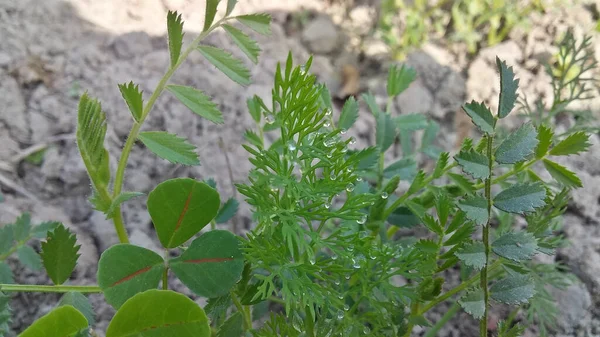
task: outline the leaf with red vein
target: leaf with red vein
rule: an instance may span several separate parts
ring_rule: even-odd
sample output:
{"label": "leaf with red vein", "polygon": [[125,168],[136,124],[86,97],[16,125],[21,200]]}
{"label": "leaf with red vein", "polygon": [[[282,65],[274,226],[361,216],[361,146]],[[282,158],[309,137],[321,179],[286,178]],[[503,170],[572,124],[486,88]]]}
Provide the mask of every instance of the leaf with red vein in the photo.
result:
{"label": "leaf with red vein", "polygon": [[236,236],[227,231],[215,230],[206,233],[194,240],[186,251],[179,257],[171,260],[170,265],[171,269],[178,278],[191,290],[198,295],[211,298],[220,296],[226,294],[237,282],[240,278],[243,270],[244,264],[242,252],[239,246],[240,241]]}
{"label": "leaf with red vein", "polygon": [[103,253],[99,261],[97,278],[99,285],[102,289],[107,302],[117,309],[127,300],[136,294],[150,289],[157,288],[165,267],[163,258],[154,252],[144,248],[128,244],[120,244],[111,247]]}
{"label": "leaf with red vein", "polygon": [[179,178],[165,181],[157,186],[149,195],[147,205],[161,244],[167,248],[174,248],[184,243],[208,224],[217,214],[220,204],[220,197],[216,190],[201,182],[187,178]]}

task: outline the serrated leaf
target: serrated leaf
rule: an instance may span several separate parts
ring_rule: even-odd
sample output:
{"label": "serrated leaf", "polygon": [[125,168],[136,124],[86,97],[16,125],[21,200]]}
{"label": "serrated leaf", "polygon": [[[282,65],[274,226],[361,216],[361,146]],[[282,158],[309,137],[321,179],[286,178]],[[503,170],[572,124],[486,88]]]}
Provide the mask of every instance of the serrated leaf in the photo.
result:
{"label": "serrated leaf", "polygon": [[211,321],[222,321],[222,318],[226,317],[227,312],[228,308],[232,305],[231,295],[228,293],[222,296],[210,298],[207,300],[207,304],[204,308],[208,317],[209,317]]}
{"label": "serrated leaf", "polygon": [[244,262],[239,240],[236,236],[227,231],[219,230],[213,230],[202,235],[193,241],[185,252],[179,257],[171,260],[170,266],[175,275],[191,290],[198,295],[206,297],[215,297],[225,295],[237,283],[241,276],[244,266]]}
{"label": "serrated leaf", "polygon": [[102,290],[107,303],[117,309],[123,305],[126,301],[135,295],[144,291],[157,288],[165,267],[164,261],[162,257],[156,253],[145,248],[129,244],[116,244],[103,252],[99,261],[98,266],[97,278],[99,286]]}
{"label": "serrated leaf", "polygon": [[338,126],[340,129],[347,130],[351,128],[358,118],[359,110],[358,104],[354,98],[355,97],[351,97],[347,99],[342,109],[338,122]]}
{"label": "serrated leaf", "polygon": [[584,132],[577,132],[570,135],[566,138],[560,142],[550,150],[550,155],[561,156],[567,156],[573,154],[578,154],[582,152],[586,152],[591,145],[588,141],[590,137]]}
{"label": "serrated leaf", "polygon": [[92,326],[95,324],[95,315],[92,304],[86,296],[78,292],[68,292],[64,294],[59,302],[58,306],[70,305],[75,308],[84,315],[89,325]]}
{"label": "serrated leaf", "polygon": [[406,181],[410,181],[414,178],[417,173],[417,165],[416,161],[412,158],[403,158],[390,165],[384,169],[384,177],[389,178],[398,175],[401,179]]}
{"label": "serrated leaf", "polygon": [[484,294],[482,288],[475,288],[463,295],[459,301],[459,303],[464,310],[474,318],[478,320],[484,316],[485,312],[485,307]]}
{"label": "serrated leaf", "polygon": [[331,94],[329,90],[326,85],[321,85],[320,87],[321,91],[321,95],[320,97],[322,105],[326,108],[333,110],[333,106],[332,101]]}
{"label": "serrated leaf", "polygon": [[52,221],[48,221],[46,222],[40,223],[40,224],[34,227],[31,231],[31,236],[35,238],[42,239],[47,237],[49,232],[53,231],[53,230],[61,224],[60,222]]}
{"label": "serrated leaf", "polygon": [[565,167],[555,162],[551,161],[547,159],[543,159],[543,163],[546,169],[555,180],[560,183],[568,187],[574,187],[576,188],[583,187],[582,183],[579,177],[573,172],[569,170]]}
{"label": "serrated leaf", "polygon": [[177,135],[161,131],[147,131],[145,132],[140,132],[138,138],[147,148],[159,157],[175,164],[192,165],[199,165],[200,163],[195,146],[187,142],[186,139],[178,137]]}
{"label": "serrated leaf", "polygon": [[448,164],[450,154],[448,152],[445,152],[441,153],[437,161],[433,174],[434,179],[436,179],[442,176]]}
{"label": "serrated leaf", "polygon": [[380,151],[380,153],[384,153],[394,142],[396,137],[396,129],[391,117],[388,113],[380,113],[375,117],[377,118],[376,133],[376,144]]}
{"label": "serrated leaf", "polygon": [[46,241],[41,243],[41,256],[43,264],[51,280],[57,285],[63,284],[71,275],[76,265],[79,254],[80,245],[76,245],[76,237],[65,227],[61,224],[48,234]]}
{"label": "serrated leaf", "polygon": [[[421,139],[421,151],[427,154],[433,147],[432,144],[434,140],[435,140],[440,129],[440,127],[438,123],[432,120],[431,119],[426,127]],[[434,155],[433,158],[437,158],[437,155]]]}
{"label": "serrated leaf", "polygon": [[222,114],[217,108],[216,104],[212,102],[210,98],[202,92],[191,87],[175,85],[169,85],[165,88],[177,97],[176,98],[192,111],[192,112],[217,124],[221,124],[224,122]]}
{"label": "serrated leaf", "polygon": [[487,223],[489,215],[487,207],[489,206],[486,199],[478,195],[477,195],[467,197],[459,202],[458,207],[466,214],[467,218],[473,221],[479,225],[484,225]]}
{"label": "serrated leaf", "polygon": [[138,192],[122,192],[115,198],[113,200],[106,214],[107,215],[106,219],[112,219],[115,215],[117,208],[123,203],[136,197],[144,195],[144,193]]}
{"label": "serrated leaf", "polygon": [[84,315],[72,306],[67,305],[56,308],[37,320],[18,336],[21,337],[69,337],[73,336],[81,330],[88,327],[88,323]]}
{"label": "serrated leaf", "polygon": [[241,60],[234,57],[229,53],[221,49],[211,46],[200,45],[197,48],[204,57],[217,68],[232,80],[242,85],[250,85],[250,72],[244,65]]}
{"label": "serrated leaf", "polygon": [[486,262],[485,247],[482,242],[473,242],[475,243],[468,244],[458,250],[455,254],[464,264],[476,270],[480,270],[484,267]]}
{"label": "serrated leaf", "polygon": [[536,183],[532,184],[517,184],[501,192],[495,196],[493,204],[497,208],[506,212],[522,214],[528,212],[532,212],[537,208],[545,205],[546,190],[541,183]]}
{"label": "serrated leaf", "polygon": [[451,246],[459,244],[471,238],[471,236],[475,230],[475,226],[470,222],[468,222],[462,225],[453,235],[444,242],[444,246]]}
{"label": "serrated leaf", "polygon": [[262,113],[262,99],[256,95],[252,96],[254,97],[248,99],[247,102],[247,106],[250,114],[255,122],[260,122]]}
{"label": "serrated leaf", "polygon": [[543,125],[539,125],[537,129],[538,133],[537,140],[538,138],[538,145],[535,152],[536,158],[540,159],[546,155],[552,143],[552,139],[554,135],[554,133],[550,128]]}
{"label": "serrated leaf", "polygon": [[172,68],[179,60],[181,52],[184,33],[183,32],[183,22],[180,14],[175,11],[169,11],[167,17],[167,26],[169,47],[171,63]]}
{"label": "serrated leaf", "polygon": [[415,248],[416,248],[425,253],[431,253],[435,254],[438,253],[440,247],[437,244],[437,243],[432,240],[427,240],[421,239],[415,243]]}
{"label": "serrated leaf", "polygon": [[117,85],[135,121],[139,122],[141,117],[143,113],[143,104],[142,91],[139,90],[139,85],[135,85],[131,80],[131,82]]}
{"label": "serrated leaf", "polygon": [[10,267],[7,263],[3,262],[0,262],[0,284],[12,284],[14,283],[14,279],[12,271]]}
{"label": "serrated leaf", "polygon": [[26,212],[22,214],[16,219],[15,223],[8,227],[12,229],[13,233],[12,238],[13,236],[14,241],[21,242],[28,239],[31,231],[31,218],[30,214]]}
{"label": "serrated leaf", "polygon": [[271,32],[270,24],[271,20],[271,15],[262,13],[264,14],[254,14],[237,16],[236,19],[242,24],[263,35],[269,35]]}
{"label": "serrated leaf", "polygon": [[218,224],[226,223],[228,221],[237,213],[239,205],[239,203],[235,198],[231,198],[226,201],[226,202],[221,208],[215,218],[215,222]]}
{"label": "serrated leaf", "polygon": [[413,131],[425,129],[429,124],[427,118],[424,114],[420,113],[414,113],[410,114],[405,114],[395,117],[394,119],[399,130],[402,131]]}
{"label": "serrated leaf", "polygon": [[13,246],[14,242],[14,237],[12,225],[5,225],[2,227],[0,227],[0,255],[4,254],[10,251]]}
{"label": "serrated leaf", "polygon": [[226,14],[225,14],[226,16],[230,15],[233,11],[235,7],[236,3],[237,5],[237,0],[228,0],[227,3]]}
{"label": "serrated leaf", "polygon": [[536,239],[534,238],[533,234],[525,232],[515,232],[511,233],[507,233],[495,240],[492,244],[492,249],[497,255],[517,262],[530,259],[535,255],[538,247]]}
{"label": "serrated leaf", "polygon": [[166,248],[174,248],[184,243],[208,224],[217,214],[220,204],[220,197],[216,190],[203,183],[187,178],[179,178],[165,181],[160,184],[149,194],[147,206],[161,244]]}
{"label": "serrated leaf", "polygon": [[521,275],[517,274],[515,275],[511,275],[494,283],[490,288],[490,295],[492,299],[502,303],[515,305],[527,303],[530,298],[535,294],[535,287],[528,275]]}
{"label": "serrated leaf", "polygon": [[220,326],[218,331],[215,337],[238,337],[242,336],[243,332],[243,318],[241,312],[237,312],[230,317]]}
{"label": "serrated leaf", "polygon": [[395,226],[406,228],[411,228],[421,223],[420,219],[413,213],[413,211],[406,207],[402,206],[394,210],[394,212],[388,217],[387,222]]}
{"label": "serrated leaf", "polygon": [[215,16],[217,11],[218,3],[219,5],[220,0],[207,0],[206,2],[205,17],[203,31],[207,31],[211,26],[214,21]]}
{"label": "serrated leaf", "polygon": [[262,139],[254,132],[250,130],[246,130],[244,136],[246,140],[247,141],[253,145],[260,149],[262,149],[264,146]]}
{"label": "serrated leaf", "polygon": [[467,179],[463,176],[458,174],[451,173],[447,173],[447,176],[462,190],[468,194],[471,195],[475,194],[476,191],[474,187],[472,182]]}
{"label": "serrated leaf", "polygon": [[40,257],[38,253],[30,246],[25,245],[18,248],[17,253],[18,258],[21,263],[31,270],[37,271],[42,269],[42,262]]}
{"label": "serrated leaf", "polygon": [[462,151],[457,154],[454,158],[459,164],[462,168],[464,172],[469,174],[477,179],[484,179],[488,178],[490,174],[489,163],[488,157],[484,155],[473,150],[467,151]]}
{"label": "serrated leaf", "polygon": [[490,134],[494,133],[496,121],[488,107],[484,104],[473,101],[463,105],[463,109],[471,119],[472,121],[482,132]]}
{"label": "serrated leaf", "polygon": [[367,93],[362,94],[362,97],[365,102],[369,108],[369,109],[373,115],[377,118],[378,115],[383,112],[381,110],[376,102],[375,98],[371,92],[367,92]]}
{"label": "serrated leaf", "polygon": [[106,337],[159,337],[210,337],[211,333],[208,319],[205,313],[193,300],[182,294],[166,290],[148,290],[133,297],[123,304],[111,320],[106,332]]}
{"label": "serrated leaf", "polygon": [[519,79],[515,79],[515,75],[512,67],[508,67],[505,61],[501,61],[497,56],[496,58],[496,62],[500,76],[500,94],[499,99],[498,114],[499,118],[505,118],[511,112],[515,105],[517,98],[517,91],[519,83]]}
{"label": "serrated leaf", "polygon": [[501,144],[495,152],[495,161],[502,164],[513,164],[524,160],[533,153],[538,144],[537,131],[531,122],[524,124],[518,129],[510,134]]}
{"label": "serrated leaf", "polygon": [[236,44],[247,56],[252,62],[256,64],[261,50],[257,42],[240,30],[230,25],[225,24],[221,26],[229,35]]}
{"label": "serrated leaf", "polygon": [[414,68],[406,66],[403,64],[399,69],[397,65],[393,65],[390,69],[388,73],[387,88],[387,93],[389,97],[393,97],[398,95],[408,88],[412,82],[416,79],[417,74]]}

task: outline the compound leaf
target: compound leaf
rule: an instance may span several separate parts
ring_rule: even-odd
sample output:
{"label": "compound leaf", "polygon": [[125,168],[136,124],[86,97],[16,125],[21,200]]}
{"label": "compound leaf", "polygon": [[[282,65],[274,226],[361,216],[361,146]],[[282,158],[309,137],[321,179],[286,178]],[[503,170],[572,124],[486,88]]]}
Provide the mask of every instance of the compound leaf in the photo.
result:
{"label": "compound leaf", "polygon": [[181,52],[184,33],[183,32],[183,22],[180,14],[174,11],[169,11],[167,17],[167,25],[169,48],[171,60],[171,68],[179,61],[179,59]]}
{"label": "compound leaf", "polygon": [[482,242],[474,242],[466,245],[456,252],[455,255],[466,265],[476,270],[480,270],[484,267],[486,262],[485,247]]}
{"label": "compound leaf", "polygon": [[466,214],[467,218],[473,221],[479,225],[484,225],[487,223],[489,215],[487,207],[488,205],[486,199],[478,195],[469,196],[462,200],[458,202],[458,207]]}
{"label": "compound leaf", "polygon": [[84,295],[78,292],[66,292],[62,297],[58,305],[59,306],[69,305],[75,308],[84,315],[90,326],[95,325],[95,314],[91,303],[88,298]]}
{"label": "compound leaf", "polygon": [[538,144],[537,131],[532,123],[526,123],[514,132],[509,135],[501,144],[496,151],[495,158],[498,163],[505,164],[513,164],[522,161],[532,154],[533,154]]}
{"label": "compound leaf", "polygon": [[547,153],[552,143],[552,139],[554,135],[553,131],[550,128],[543,125],[539,125],[538,128],[538,135],[537,137],[538,141],[538,145],[535,152],[535,156],[539,159],[544,157]]}
{"label": "compound leaf", "polygon": [[41,243],[41,256],[43,264],[51,280],[57,285],[63,284],[71,275],[76,265],[79,254],[80,245],[76,245],[76,237],[63,225],[61,224],[48,234],[46,241]]}
{"label": "compound leaf", "polygon": [[31,270],[37,271],[42,269],[42,264],[41,259],[39,255],[32,247],[25,245],[22,246],[17,249],[17,255],[20,262]]}
{"label": "compound leaf", "polygon": [[240,23],[257,32],[263,35],[268,35],[272,32],[270,28],[271,16],[268,14],[263,13],[261,14],[254,14],[237,16],[236,18]]}
{"label": "compound leaf", "polygon": [[469,291],[464,295],[463,295],[459,301],[459,303],[464,310],[473,317],[478,320],[482,318],[485,312],[485,307],[484,294],[481,288],[478,287]]}
{"label": "compound leaf", "polygon": [[568,187],[574,187],[578,188],[583,186],[581,181],[579,177],[573,172],[569,170],[565,167],[555,162],[551,161],[547,159],[543,159],[543,163],[546,169],[555,180],[560,183]]}
{"label": "compound leaf", "polygon": [[145,132],[140,132],[138,139],[143,142],[146,147],[159,157],[175,164],[192,165],[199,165],[200,163],[195,146],[189,143],[183,138],[181,138],[176,135],[161,131],[149,131]]}
{"label": "compound leaf", "polygon": [[240,60],[234,57],[229,53],[221,49],[210,46],[201,45],[197,47],[201,54],[211,63],[232,80],[242,85],[246,85],[250,84],[250,73],[249,71]]}
{"label": "compound leaf", "polygon": [[97,280],[107,302],[117,309],[123,305],[127,300],[137,294],[153,288],[157,288],[165,267],[163,258],[154,252],[142,247],[129,244],[119,244],[111,247],[102,253],[98,265]]}
{"label": "compound leaf", "polygon": [[494,133],[495,125],[496,121],[488,107],[484,104],[473,101],[463,105],[463,109],[471,119],[472,121],[482,132],[490,134]]}
{"label": "compound leaf", "polygon": [[204,234],[193,241],[187,250],[179,257],[172,260],[170,264],[171,268],[177,277],[191,290],[198,295],[211,298],[227,294],[240,278],[244,267],[244,262],[242,252],[239,246],[239,239],[233,234],[227,231],[219,230],[214,230]]}
{"label": "compound leaf", "polygon": [[218,331],[216,337],[237,337],[242,336],[243,332],[243,318],[240,312],[237,312],[230,317],[220,326]]}
{"label": "compound leaf", "polygon": [[158,185],[149,195],[147,203],[148,210],[152,219],[161,243],[166,248],[174,248],[184,243],[208,224],[216,215],[219,209],[220,201],[218,192],[206,184],[189,178],[179,178],[165,181]]}
{"label": "compound leaf", "polygon": [[469,174],[477,179],[485,179],[489,177],[490,173],[489,166],[489,162],[488,157],[484,155],[473,150],[467,151],[462,151],[455,156],[455,159],[461,166],[464,172]]}
{"label": "compound leaf", "polygon": [[351,128],[356,121],[358,117],[359,109],[358,104],[354,98],[355,97],[351,97],[347,99],[343,107],[339,118],[338,125],[339,129],[347,130]]}
{"label": "compound leaf", "polygon": [[530,298],[535,294],[535,287],[528,275],[511,275],[494,283],[490,288],[490,292],[491,298],[499,302],[507,304],[514,304],[512,305],[527,303]]}
{"label": "compound leaf", "polygon": [[499,256],[515,261],[519,261],[531,259],[536,253],[538,247],[537,242],[533,235],[533,234],[525,232],[514,232],[512,233],[507,233],[495,240],[492,244],[492,250]]}
{"label": "compound leaf", "polygon": [[505,118],[511,112],[515,105],[517,98],[517,92],[519,81],[518,79],[515,79],[515,75],[512,67],[508,67],[505,61],[501,61],[497,56],[496,62],[500,76],[501,84],[499,100],[498,113],[498,118]]}
{"label": "compound leaf", "polygon": [[206,31],[209,29],[214,21],[215,16],[217,11],[218,3],[219,5],[220,0],[207,0],[206,3],[205,17],[203,30]]}
{"label": "compound leaf", "polygon": [[202,92],[192,87],[175,85],[169,85],[165,88],[177,97],[176,98],[192,111],[196,114],[209,120],[217,124],[221,124],[224,122],[222,114],[217,108],[216,104],[212,102],[210,98]]}
{"label": "compound leaf", "polygon": [[67,305],[56,308],[36,321],[18,336],[21,337],[69,337],[73,336],[81,330],[88,327],[88,323],[84,315],[72,306]]}
{"label": "compound leaf", "polygon": [[522,214],[527,212],[531,212],[545,204],[546,190],[541,183],[535,183],[533,184],[520,184],[514,185],[496,195],[493,203],[495,207],[506,212]]}
{"label": "compound leaf", "polygon": [[387,113],[382,112],[382,113],[377,114],[376,119],[377,119],[376,132],[376,144],[382,154],[384,152],[394,143],[396,136],[396,129],[390,115]]}
{"label": "compound leaf", "polygon": [[550,155],[561,156],[567,156],[573,154],[578,154],[586,151],[592,145],[588,142],[589,136],[584,132],[580,131],[572,134],[560,142],[550,150]]}
{"label": "compound leaf", "polygon": [[387,88],[387,92],[389,97],[393,97],[398,95],[408,88],[411,83],[415,80],[417,74],[414,68],[402,65],[399,69],[397,65],[393,65],[390,69],[388,73]]}
{"label": "compound leaf", "polygon": [[133,336],[146,337],[160,336],[167,337],[210,337],[211,333],[208,319],[205,313],[193,300],[182,294],[166,290],[148,290],[133,297],[123,304],[111,321],[107,329],[106,337],[129,337]]}
{"label": "compound leaf", "polygon": [[221,26],[229,35],[236,44],[247,56],[252,62],[256,64],[261,50],[257,42],[240,30],[230,25],[225,24]]}
{"label": "compound leaf", "polygon": [[143,104],[142,91],[139,90],[139,85],[135,85],[132,81],[128,83],[120,84],[119,83],[118,87],[135,121],[139,122],[143,112]]}

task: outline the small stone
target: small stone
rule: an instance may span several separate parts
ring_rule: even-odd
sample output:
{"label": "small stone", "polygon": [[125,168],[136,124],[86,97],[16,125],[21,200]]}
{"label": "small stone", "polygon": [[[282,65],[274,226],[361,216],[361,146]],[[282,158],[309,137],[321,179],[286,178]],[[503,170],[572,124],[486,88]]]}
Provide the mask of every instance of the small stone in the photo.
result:
{"label": "small stone", "polygon": [[319,16],[306,26],[302,34],[302,41],[307,44],[308,47],[312,52],[320,54],[327,54],[332,52],[338,48],[339,42],[339,33],[336,26],[328,16]]}

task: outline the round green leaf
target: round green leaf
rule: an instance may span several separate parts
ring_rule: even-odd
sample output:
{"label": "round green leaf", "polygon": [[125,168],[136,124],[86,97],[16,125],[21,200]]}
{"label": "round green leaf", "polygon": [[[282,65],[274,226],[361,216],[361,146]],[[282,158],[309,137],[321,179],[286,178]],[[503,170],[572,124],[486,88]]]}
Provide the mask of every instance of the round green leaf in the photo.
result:
{"label": "round green leaf", "polygon": [[184,295],[171,291],[153,289],[136,295],[123,304],[114,316],[107,329],[106,337],[210,337],[210,329],[207,316],[201,308],[193,301]]}
{"label": "round green leaf", "polygon": [[88,327],[88,323],[84,315],[74,308],[73,306],[67,305],[58,307],[36,321],[18,336],[21,337],[69,337],[74,335],[81,330]]}
{"label": "round green leaf", "polygon": [[164,261],[162,257],[154,252],[144,248],[129,244],[120,244],[111,247],[103,253],[99,261],[97,277],[98,283],[103,292],[107,302],[117,309],[127,300],[138,293],[151,289],[157,288],[162,274],[164,270]]}
{"label": "round green leaf", "polygon": [[180,178],[168,180],[160,184],[149,194],[147,206],[162,245],[167,248],[174,248],[184,243],[209,223],[217,214],[220,204],[220,197],[216,190],[205,184],[189,178]]}
{"label": "round green leaf", "polygon": [[239,239],[234,235],[227,231],[216,230],[207,233],[201,236],[192,242],[189,248],[179,257],[171,261],[170,266],[175,275],[191,290],[198,295],[210,298],[220,296],[227,293],[235,284],[240,279],[244,264],[242,252],[239,246]]}

